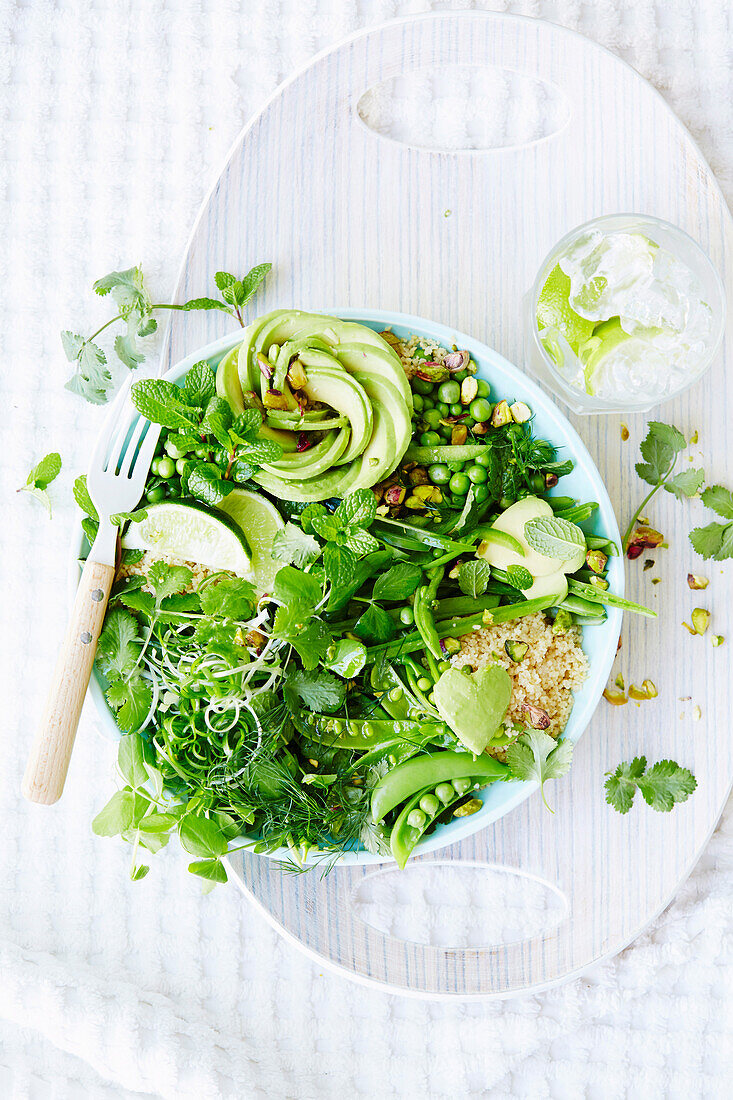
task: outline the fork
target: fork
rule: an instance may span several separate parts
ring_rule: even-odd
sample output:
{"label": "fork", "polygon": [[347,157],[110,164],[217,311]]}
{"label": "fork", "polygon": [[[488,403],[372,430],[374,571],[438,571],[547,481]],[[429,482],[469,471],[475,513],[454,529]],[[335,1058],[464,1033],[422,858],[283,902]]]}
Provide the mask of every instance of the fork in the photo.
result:
{"label": "fork", "polygon": [[87,477],[89,495],[99,515],[98,532],[83,569],[64,640],[54,672],[41,721],[32,746],[22,785],[22,794],[32,802],[51,804],[58,800],[63,790],[84,699],[89,682],[98,642],[115,573],[118,528],[110,520],[114,514],[132,510],[141,498],[147,474],[161,429],[141,416],[133,426],[127,399],[132,379],[129,378],[109,410],[92,456]]}

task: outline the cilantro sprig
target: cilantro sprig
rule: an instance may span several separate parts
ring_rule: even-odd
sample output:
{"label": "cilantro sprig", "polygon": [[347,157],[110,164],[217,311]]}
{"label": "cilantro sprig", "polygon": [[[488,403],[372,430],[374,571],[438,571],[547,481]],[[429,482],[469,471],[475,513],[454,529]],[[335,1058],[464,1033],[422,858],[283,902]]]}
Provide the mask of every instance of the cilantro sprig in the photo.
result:
{"label": "cilantro sprig", "polygon": [[46,508],[50,517],[52,514],[51,500],[47,490],[49,485],[53,482],[60,472],[62,467],[61,457],[56,451],[46,455],[29,471],[25,484],[16,491],[29,493],[33,498],[40,501]]}
{"label": "cilantro sprig", "polygon": [[678,500],[693,496],[701,489],[705,479],[703,469],[689,469],[672,476],[679,455],[688,445],[682,432],[674,426],[660,422],[650,421],[647,434],[640,446],[643,462],[636,463],[635,468],[639,477],[652,487],[632,516],[622,540],[622,548],[626,552],[637,521],[655,494],[662,488],[674,495]]}
{"label": "cilantro sprig", "polygon": [[547,809],[554,813],[545,798],[544,785],[547,780],[561,777],[569,771],[571,765],[573,750],[573,743],[567,740],[558,741],[545,732],[533,730],[522,735],[506,749],[507,763],[513,778],[539,782],[541,790],[542,799]]}
{"label": "cilantro sprig", "polygon": [[670,812],[675,804],[686,801],[698,786],[695,777],[688,769],[669,759],[662,760],[648,768],[646,758],[640,755],[629,762],[621,762],[613,773],[609,773],[605,783],[606,801],[620,813],[625,814],[631,809],[637,789],[641,792],[644,801],[653,809],[660,812]]}
{"label": "cilantro sprig", "polygon": [[695,550],[706,559],[712,558],[717,561],[721,561],[733,557],[733,492],[720,485],[714,485],[704,490],[701,497],[703,504],[722,517],[725,522],[712,522],[702,527],[694,528],[690,533],[690,540]]}
{"label": "cilantro sprig", "polygon": [[111,296],[119,312],[88,337],[68,330],[61,332],[62,347],[68,361],[74,363],[74,372],[65,387],[94,404],[105,404],[114,385],[106,353],[96,340],[104,331],[119,322],[124,323],[124,332],[118,333],[113,345],[116,358],[128,369],[135,369],[145,358],[144,348],[139,341],[156,333],[158,323],[153,314],[160,311],[218,310],[227,314],[244,326],[243,308],[257,290],[271,268],[271,263],[256,265],[241,280],[226,272],[216,272],[215,282],[222,298],[199,297],[180,304],[153,302],[140,266],[110,273],[92,284],[94,291],[102,297]]}

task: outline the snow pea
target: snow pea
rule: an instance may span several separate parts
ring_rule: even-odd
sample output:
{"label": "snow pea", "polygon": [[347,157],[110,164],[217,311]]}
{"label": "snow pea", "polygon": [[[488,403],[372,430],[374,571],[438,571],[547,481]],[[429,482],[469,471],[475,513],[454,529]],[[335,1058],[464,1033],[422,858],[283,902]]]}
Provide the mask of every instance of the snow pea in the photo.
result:
{"label": "snow pea", "polygon": [[355,750],[367,750],[397,739],[426,743],[434,738],[442,738],[447,732],[447,725],[439,721],[423,721],[380,719],[346,719],[317,715],[306,715],[303,719],[309,737],[314,740],[319,740],[330,747]]}
{"label": "snow pea", "polygon": [[470,777],[486,782],[505,777],[508,772],[507,767],[491,757],[483,755],[476,758],[471,753],[446,750],[415,757],[394,768],[379,780],[372,793],[371,809],[374,822],[378,823],[392,810],[419,790],[448,781]]}
{"label": "snow pea", "polygon": [[435,787],[427,786],[416,793],[406,804],[395,822],[390,833],[390,849],[400,869],[404,869],[408,859],[419,840],[438,817],[467,794],[469,790],[478,788],[486,783],[485,778],[466,777],[439,784]]}
{"label": "snow pea", "polygon": [[415,625],[426,647],[436,659],[441,659],[440,637],[436,630],[432,607],[437,595],[438,588],[445,572],[445,565],[435,569],[428,570],[429,584],[418,588],[415,593],[413,609]]}

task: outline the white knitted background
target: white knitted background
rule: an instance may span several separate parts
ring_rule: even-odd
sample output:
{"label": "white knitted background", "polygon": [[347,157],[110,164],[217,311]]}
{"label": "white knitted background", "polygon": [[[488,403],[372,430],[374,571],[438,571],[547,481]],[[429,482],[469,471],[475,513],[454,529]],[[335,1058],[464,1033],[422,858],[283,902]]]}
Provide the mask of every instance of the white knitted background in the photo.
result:
{"label": "white knitted background", "polygon": [[[7,614],[0,636],[4,739],[0,767],[0,862],[0,1096],[16,1098],[322,1098],[624,1098],[718,1098],[730,1094],[733,873],[731,813],[669,910],[629,949],[581,979],[541,995],[499,1003],[437,1004],[387,996],[326,972],[281,940],[232,886],[204,898],[172,845],[141,883],[129,883],[124,845],[92,837],[89,821],[111,791],[114,748],[97,734],[90,711],[82,721],[64,799],[53,808],[30,807],[17,795],[26,749],[65,620],[66,549],[72,520],[70,488],[103,416],[63,390],[66,371],[57,336],[62,326],[88,331],[107,310],[89,291],[94,277],[141,260],[159,300],[170,294],[192,220],[240,127],[278,83],[316,51],[361,27],[419,11],[476,7],[551,18],[619,52],[657,86],[696,136],[729,196],[733,190],[733,24],[729,0],[532,0],[507,4],[373,0],[0,0],[0,259],[4,272],[0,302],[1,604]],[[51,449],[61,450],[65,470],[52,488],[55,516],[50,523],[36,503],[13,493],[34,461]]]}

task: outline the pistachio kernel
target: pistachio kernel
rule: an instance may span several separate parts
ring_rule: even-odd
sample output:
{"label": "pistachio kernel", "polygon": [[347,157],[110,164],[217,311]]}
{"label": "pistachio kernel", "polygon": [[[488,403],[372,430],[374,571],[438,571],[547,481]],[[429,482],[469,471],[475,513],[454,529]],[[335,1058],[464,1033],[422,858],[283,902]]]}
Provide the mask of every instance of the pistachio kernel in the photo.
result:
{"label": "pistachio kernel", "polygon": [[627,697],[623,691],[615,690],[611,688],[606,688],[603,692],[603,697],[612,705],[617,706],[626,704],[628,701]]}
{"label": "pistachio kernel", "polygon": [[723,635],[713,635],[712,640],[712,645],[717,648],[723,644],[725,639]]}
{"label": "pistachio kernel", "polygon": [[709,584],[709,579],[703,576],[690,573],[687,574],[687,583],[690,589],[695,590],[705,590]]}
{"label": "pistachio kernel", "polygon": [[708,610],[700,608],[696,608],[692,610],[691,619],[694,630],[695,634],[704,635],[708,628],[711,618],[711,614]]}

